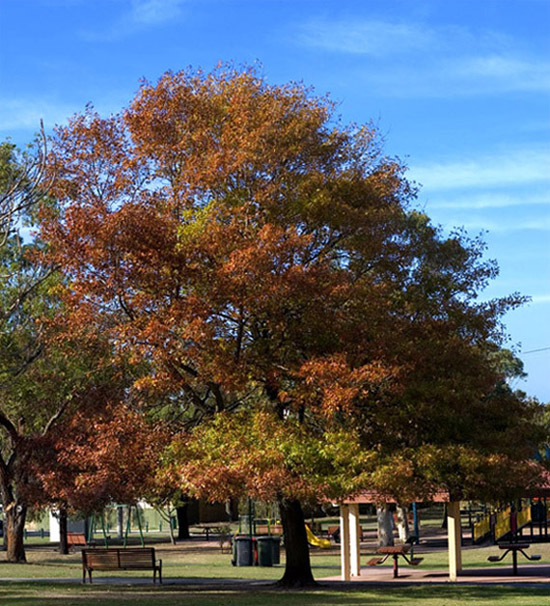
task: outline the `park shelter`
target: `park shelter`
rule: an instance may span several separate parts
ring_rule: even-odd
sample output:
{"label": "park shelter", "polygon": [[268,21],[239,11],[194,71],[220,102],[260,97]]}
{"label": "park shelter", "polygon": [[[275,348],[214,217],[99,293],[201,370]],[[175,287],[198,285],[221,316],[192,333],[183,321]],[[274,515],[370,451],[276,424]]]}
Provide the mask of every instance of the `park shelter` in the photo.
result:
{"label": "park shelter", "polygon": [[[341,579],[348,581],[353,577],[359,577],[361,569],[360,554],[360,533],[359,504],[388,503],[396,503],[395,498],[384,496],[375,491],[363,491],[357,495],[344,501],[340,506],[341,569]],[[451,501],[448,491],[438,491],[428,500],[435,503],[446,503],[448,542],[449,579],[455,582],[462,568],[462,539],[460,505],[460,501]],[[550,473],[545,473],[539,486],[525,491],[524,497],[531,498],[546,499],[550,498]]]}
{"label": "park shelter", "polygon": [[[378,503],[382,501],[389,503],[396,501],[388,497],[381,499],[381,495],[374,491],[364,491],[340,504],[341,571],[342,580],[351,580],[351,578],[360,576],[361,567],[360,556],[360,534],[359,505],[367,503]],[[458,572],[462,569],[460,503],[459,501],[450,501],[448,493],[443,491],[435,493],[429,501],[439,503],[447,503],[447,518],[449,561],[449,578],[454,582],[457,578]]]}

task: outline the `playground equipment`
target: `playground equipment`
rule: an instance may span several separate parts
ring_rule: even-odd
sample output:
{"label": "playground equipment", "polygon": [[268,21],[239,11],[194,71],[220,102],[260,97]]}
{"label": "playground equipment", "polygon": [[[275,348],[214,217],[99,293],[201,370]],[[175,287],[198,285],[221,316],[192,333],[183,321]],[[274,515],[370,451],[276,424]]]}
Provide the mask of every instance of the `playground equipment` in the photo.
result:
{"label": "playground equipment", "polygon": [[[95,532],[100,529],[101,529],[105,547],[108,547],[109,536],[108,534],[110,525],[105,523],[105,509],[102,512],[91,516],[88,531],[88,544],[92,544]],[[136,505],[115,505],[109,508],[117,510],[128,507],[127,523],[123,537],[123,547],[126,547],[128,538],[131,528],[131,523],[132,511],[134,509],[138,526],[141,546],[145,546],[142,527],[140,507]]]}
{"label": "playground equipment", "polygon": [[308,543],[311,545],[325,549],[329,549],[331,545],[330,540],[321,538],[315,535],[312,531],[310,527],[306,524],[306,531]]}
{"label": "playground equipment", "polygon": [[522,534],[523,529],[530,528],[530,533],[533,537],[535,527],[538,527],[539,541],[548,536],[548,522],[550,514],[546,505],[546,499],[532,499],[531,502],[523,500],[520,506],[516,507],[509,506],[500,510],[489,512],[482,516],[472,524],[472,538],[474,543],[480,542],[490,537],[495,543],[508,535],[514,537]]}

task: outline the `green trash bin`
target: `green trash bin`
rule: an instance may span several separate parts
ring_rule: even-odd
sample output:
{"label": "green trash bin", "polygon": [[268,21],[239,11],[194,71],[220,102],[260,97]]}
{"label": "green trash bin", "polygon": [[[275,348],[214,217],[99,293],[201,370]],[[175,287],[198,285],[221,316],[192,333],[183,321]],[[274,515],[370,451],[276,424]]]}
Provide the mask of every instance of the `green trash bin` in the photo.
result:
{"label": "green trash bin", "polygon": [[262,536],[256,537],[258,558],[258,565],[260,566],[269,567],[273,566],[273,544],[272,537],[268,536]]}
{"label": "green trash bin", "polygon": [[273,565],[277,565],[280,564],[280,552],[281,536],[271,536],[272,550],[272,557]]}

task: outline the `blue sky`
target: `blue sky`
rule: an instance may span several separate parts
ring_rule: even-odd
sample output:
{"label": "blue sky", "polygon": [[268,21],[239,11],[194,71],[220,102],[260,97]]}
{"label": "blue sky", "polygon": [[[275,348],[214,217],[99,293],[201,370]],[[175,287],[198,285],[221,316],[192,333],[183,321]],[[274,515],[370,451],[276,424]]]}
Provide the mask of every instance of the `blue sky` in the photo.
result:
{"label": "blue sky", "polygon": [[178,70],[191,65],[209,70],[220,60],[242,63],[259,62],[267,79],[276,84],[296,79],[314,87],[318,94],[331,93],[345,122],[375,121],[385,136],[387,153],[404,158],[410,167],[409,177],[422,185],[417,204],[446,229],[464,225],[472,236],[487,230],[488,257],[497,259],[502,272],[483,297],[499,296],[518,291],[533,298],[529,304],[505,317],[511,342],[524,362],[530,378],[515,385],[550,403],[550,0],[37,0],[0,0],[0,140],[9,137],[19,145],[29,142],[42,117],[48,130],[91,102],[103,114],[119,111],[135,95],[141,77],[154,82],[165,70]]}

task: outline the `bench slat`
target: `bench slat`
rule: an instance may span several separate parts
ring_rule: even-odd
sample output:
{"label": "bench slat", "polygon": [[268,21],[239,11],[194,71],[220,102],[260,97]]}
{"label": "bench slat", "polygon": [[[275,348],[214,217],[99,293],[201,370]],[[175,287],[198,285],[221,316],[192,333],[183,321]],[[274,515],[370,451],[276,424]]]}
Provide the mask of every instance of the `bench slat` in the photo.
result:
{"label": "bench slat", "polygon": [[367,562],[367,565],[372,566],[374,566],[381,563],[383,560],[383,558],[373,558]]}
{"label": "bench slat", "polygon": [[113,568],[115,569],[119,567],[118,555],[117,551],[112,553],[97,553],[99,554],[88,553],[86,559],[86,564],[88,568],[97,569],[108,569]]}

